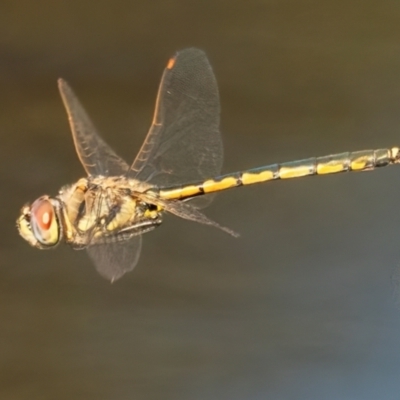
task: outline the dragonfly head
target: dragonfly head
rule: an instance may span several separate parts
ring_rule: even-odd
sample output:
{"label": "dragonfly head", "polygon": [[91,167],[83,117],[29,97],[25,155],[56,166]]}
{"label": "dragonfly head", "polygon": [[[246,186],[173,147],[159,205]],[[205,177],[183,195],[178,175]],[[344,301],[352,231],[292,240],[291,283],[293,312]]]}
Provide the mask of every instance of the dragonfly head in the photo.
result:
{"label": "dragonfly head", "polygon": [[33,246],[42,249],[47,249],[56,246],[62,238],[62,234],[60,214],[61,207],[60,200],[46,196],[42,196],[35,201],[30,205],[26,205],[22,208],[20,217],[17,220],[17,227],[21,236]]}

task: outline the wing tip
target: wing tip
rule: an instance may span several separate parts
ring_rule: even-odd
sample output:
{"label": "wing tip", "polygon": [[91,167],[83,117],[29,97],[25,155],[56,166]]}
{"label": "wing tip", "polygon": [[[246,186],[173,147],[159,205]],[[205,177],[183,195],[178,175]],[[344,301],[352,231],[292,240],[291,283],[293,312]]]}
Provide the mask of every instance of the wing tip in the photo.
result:
{"label": "wing tip", "polygon": [[58,86],[60,89],[66,86],[68,86],[66,81],[62,78],[58,78],[57,80]]}
{"label": "wing tip", "polygon": [[111,283],[109,284],[113,284],[125,275],[126,272],[124,271],[120,273],[114,274],[116,273],[110,274],[105,271],[100,271],[98,270],[99,273],[101,277],[102,277],[108,281]]}
{"label": "wing tip", "polygon": [[170,70],[173,68],[176,62],[177,55],[176,55],[172,57],[168,60],[167,66],[166,68]]}
{"label": "wing tip", "polygon": [[67,94],[71,94],[72,91],[70,87],[66,81],[63,78],[59,78],[57,81],[59,91],[62,97],[64,98]]}

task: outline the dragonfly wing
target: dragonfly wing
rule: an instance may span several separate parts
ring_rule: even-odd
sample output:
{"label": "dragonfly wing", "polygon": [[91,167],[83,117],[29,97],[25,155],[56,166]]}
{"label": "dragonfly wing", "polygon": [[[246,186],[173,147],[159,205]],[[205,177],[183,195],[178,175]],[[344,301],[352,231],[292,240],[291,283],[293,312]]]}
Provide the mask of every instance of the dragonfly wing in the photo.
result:
{"label": "dragonfly wing", "polygon": [[220,174],[222,165],[223,151],[222,142],[219,130],[220,112],[219,95],[216,80],[205,53],[197,49],[191,48],[179,52],[170,60],[163,74],[158,93],[152,125],[139,153],[134,161],[128,175],[141,181],[149,182],[160,187],[164,187],[204,179]]}
{"label": "dragonfly wing", "polygon": [[164,210],[181,218],[192,221],[207,225],[213,226],[235,237],[241,236],[236,232],[226,227],[222,226],[216,222],[210,219],[204,214],[191,204],[177,200],[168,200],[155,197],[151,194],[140,193],[140,198],[144,201],[150,204],[155,204],[162,207]]}
{"label": "dragonfly wing", "polygon": [[64,80],[59,79],[58,84],[59,90],[65,107],[67,112],[71,129],[76,150],[79,158],[88,175],[118,176],[128,171],[129,167],[109,146],[99,135],[85,110],[72,90]]}
{"label": "dragonfly wing", "polygon": [[137,264],[140,254],[142,243],[142,236],[138,235],[127,241],[116,241],[89,246],[87,251],[95,266],[100,275],[113,282],[122,277],[126,273],[132,270]]}

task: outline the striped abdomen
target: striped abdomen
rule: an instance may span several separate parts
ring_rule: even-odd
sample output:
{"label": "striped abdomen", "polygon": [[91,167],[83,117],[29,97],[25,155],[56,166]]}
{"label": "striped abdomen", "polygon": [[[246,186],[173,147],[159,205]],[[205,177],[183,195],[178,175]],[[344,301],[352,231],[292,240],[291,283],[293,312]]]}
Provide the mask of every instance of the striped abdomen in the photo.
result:
{"label": "striped abdomen", "polygon": [[400,162],[400,152],[399,148],[396,147],[389,149],[367,150],[363,151],[349,152],[321,157],[317,157],[279,164],[274,164],[267,166],[220,176],[215,178],[187,185],[160,189],[159,195],[163,198],[168,199],[185,199],[201,195],[220,191],[236,187],[254,184],[279,179],[288,179],[316,175],[322,175],[353,171],[368,171],[380,167],[391,165]]}

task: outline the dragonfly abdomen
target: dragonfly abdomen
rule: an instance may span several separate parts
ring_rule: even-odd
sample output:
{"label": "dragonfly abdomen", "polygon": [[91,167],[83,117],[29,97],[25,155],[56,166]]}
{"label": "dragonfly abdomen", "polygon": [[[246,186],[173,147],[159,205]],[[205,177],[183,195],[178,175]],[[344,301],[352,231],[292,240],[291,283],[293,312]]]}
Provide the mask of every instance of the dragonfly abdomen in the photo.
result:
{"label": "dragonfly abdomen", "polygon": [[162,198],[169,199],[177,199],[182,200],[205,194],[212,193],[232,188],[281,179],[289,179],[307,176],[332,174],[341,172],[360,171],[367,171],[393,164],[400,162],[400,152],[399,148],[396,147],[389,149],[367,150],[330,155],[271,165],[225,175],[204,181],[191,184],[168,188],[160,189],[159,194]]}
{"label": "dragonfly abdomen", "polygon": [[240,186],[242,185],[241,177],[242,173],[234,173],[199,182],[192,184],[185,185],[168,188],[164,188],[159,190],[159,196],[165,199],[177,199],[182,200],[195,197],[201,195],[212,193]]}
{"label": "dragonfly abdomen", "polygon": [[[390,149],[367,150],[352,152],[348,152],[325,156],[312,158],[279,164],[275,164],[268,167],[250,170],[242,174],[247,178],[243,180],[243,184],[247,184],[262,182],[274,179],[288,179],[301,177],[305,176],[333,174],[342,172],[361,171],[367,171],[399,162],[400,153],[398,148]],[[265,171],[271,171],[268,177]],[[261,181],[256,180],[258,175]]]}

